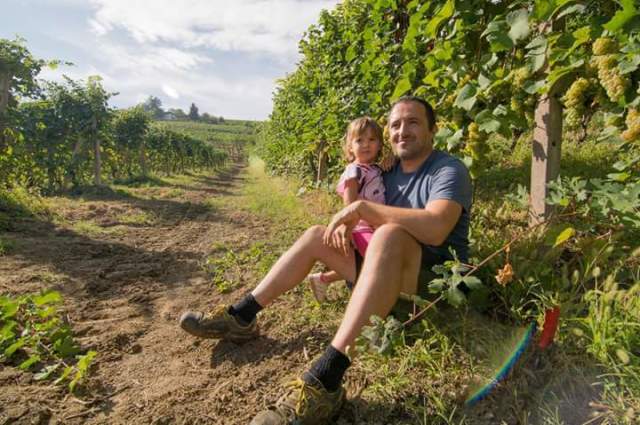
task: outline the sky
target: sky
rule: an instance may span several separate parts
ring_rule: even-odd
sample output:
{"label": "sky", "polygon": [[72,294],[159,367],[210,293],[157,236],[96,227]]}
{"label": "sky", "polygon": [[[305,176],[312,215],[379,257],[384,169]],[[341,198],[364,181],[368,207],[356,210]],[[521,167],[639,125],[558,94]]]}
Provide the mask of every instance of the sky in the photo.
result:
{"label": "sky", "polygon": [[333,9],[337,0],[2,0],[0,19],[0,38],[12,39],[17,35],[26,39],[27,46],[35,57],[73,62],[73,66],[63,66],[55,70],[45,69],[39,77],[49,80],[60,80],[64,74],[74,79],[83,79],[91,75],[101,75],[106,90],[120,93],[110,101],[114,107],[125,108],[142,102],[151,95],[161,98],[163,109],[181,108],[187,112],[192,102],[203,112],[227,118],[261,120],[267,119],[272,109],[272,94],[276,86],[276,80],[295,70],[296,64],[301,58],[298,52],[298,42],[309,25],[316,23],[321,9]]}

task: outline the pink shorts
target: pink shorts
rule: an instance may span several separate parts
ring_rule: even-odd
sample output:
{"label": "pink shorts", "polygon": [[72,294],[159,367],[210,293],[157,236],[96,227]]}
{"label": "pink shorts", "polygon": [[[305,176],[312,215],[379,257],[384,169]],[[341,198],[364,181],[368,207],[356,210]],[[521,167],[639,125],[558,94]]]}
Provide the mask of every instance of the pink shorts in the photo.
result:
{"label": "pink shorts", "polygon": [[369,243],[371,239],[373,234],[373,230],[369,229],[365,229],[361,230],[357,230],[353,231],[352,235],[353,241],[360,255],[364,258]]}

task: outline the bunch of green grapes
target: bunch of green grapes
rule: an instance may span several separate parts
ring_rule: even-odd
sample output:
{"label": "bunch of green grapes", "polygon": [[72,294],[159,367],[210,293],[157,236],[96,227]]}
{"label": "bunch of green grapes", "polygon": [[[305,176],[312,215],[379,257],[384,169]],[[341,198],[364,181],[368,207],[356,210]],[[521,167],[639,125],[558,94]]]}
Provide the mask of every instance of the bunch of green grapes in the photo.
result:
{"label": "bunch of green grapes", "polygon": [[573,82],[563,98],[563,101],[567,109],[566,114],[566,121],[568,128],[573,129],[580,127],[582,122],[582,118],[585,112],[585,102],[590,84],[589,80],[585,78],[579,78]]}
{"label": "bunch of green grapes", "polygon": [[522,88],[526,82],[531,76],[530,67],[524,66],[513,71],[513,84],[515,89]]}
{"label": "bunch of green grapes", "polygon": [[471,177],[475,179],[481,170],[481,168],[486,162],[485,157],[487,148],[486,139],[486,135],[482,132],[480,130],[476,122],[472,122],[467,128],[467,140],[463,152],[471,157],[473,161],[470,171]]}
{"label": "bunch of green grapes", "polygon": [[626,125],[626,130],[622,132],[621,136],[624,141],[629,142],[636,142],[640,141],[640,111],[636,109],[630,109],[627,114],[625,121]]}
{"label": "bunch of green grapes", "polygon": [[470,74],[467,74],[458,82],[457,87],[460,88],[462,87],[470,81],[471,81],[472,77]]}
{"label": "bunch of green grapes", "polygon": [[617,43],[614,39],[607,37],[601,37],[596,39],[592,47],[593,54],[597,56],[607,55],[618,52],[618,47]]}
{"label": "bunch of green grapes", "polygon": [[594,42],[593,49],[594,56],[592,60],[593,64],[597,70],[597,75],[601,85],[605,88],[606,94],[611,101],[616,102],[623,96],[629,82],[621,73],[618,67],[615,53],[618,47],[616,41],[610,38],[603,37],[598,39]]}
{"label": "bunch of green grapes", "polygon": [[438,105],[439,112],[440,111],[447,110],[451,108],[455,102],[456,96],[455,92],[454,92],[442,98],[442,99]]}

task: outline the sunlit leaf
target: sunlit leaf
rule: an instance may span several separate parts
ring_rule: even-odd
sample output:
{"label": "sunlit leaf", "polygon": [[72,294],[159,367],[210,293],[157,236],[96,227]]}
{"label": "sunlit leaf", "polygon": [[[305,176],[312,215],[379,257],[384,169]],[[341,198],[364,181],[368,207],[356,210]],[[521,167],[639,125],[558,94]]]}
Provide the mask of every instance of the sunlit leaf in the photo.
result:
{"label": "sunlit leaf", "polygon": [[576,234],[576,230],[572,227],[567,227],[557,235],[554,242],[553,247],[556,247],[562,244],[568,240]]}
{"label": "sunlit leaf", "polygon": [[37,296],[32,297],[33,302],[38,306],[41,306],[47,304],[59,303],[62,302],[62,297],[58,291],[53,291]]}
{"label": "sunlit leaf", "polygon": [[399,81],[398,82],[393,93],[392,98],[396,99],[407,93],[411,88],[411,82],[406,78],[404,78]]}
{"label": "sunlit leaf", "polygon": [[18,340],[5,349],[4,354],[5,357],[9,358],[19,349],[23,347],[26,343],[26,342],[25,338],[19,338]]}
{"label": "sunlit leaf", "polygon": [[26,370],[39,361],[40,361],[40,356],[36,355],[31,355],[28,359],[22,362],[18,367],[22,370]]}
{"label": "sunlit leaf", "polygon": [[454,103],[455,106],[462,108],[468,111],[472,109],[476,102],[477,90],[476,86],[468,83],[461,89]]}
{"label": "sunlit leaf", "polygon": [[622,5],[622,10],[619,10],[610,21],[603,25],[604,28],[610,31],[615,32],[622,28],[625,24],[638,15],[638,11],[636,8],[636,0],[620,0],[620,4]]}

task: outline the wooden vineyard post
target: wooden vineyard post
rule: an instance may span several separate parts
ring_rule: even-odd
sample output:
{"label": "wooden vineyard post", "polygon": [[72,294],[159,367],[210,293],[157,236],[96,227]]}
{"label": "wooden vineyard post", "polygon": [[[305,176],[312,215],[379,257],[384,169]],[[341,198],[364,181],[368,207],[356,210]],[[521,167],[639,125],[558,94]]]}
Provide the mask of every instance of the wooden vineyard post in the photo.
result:
{"label": "wooden vineyard post", "polygon": [[554,88],[540,99],[535,112],[535,124],[533,136],[531,176],[529,225],[533,226],[547,220],[551,212],[551,206],[545,202],[548,192],[547,184],[558,177],[560,168],[562,133],[562,106],[557,96],[558,90]]}

